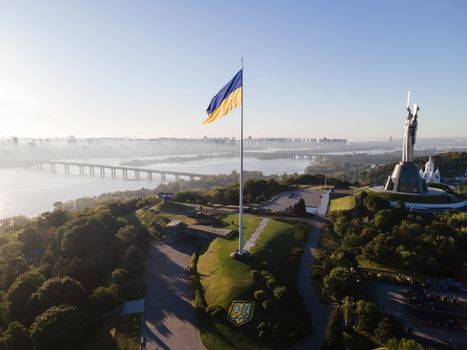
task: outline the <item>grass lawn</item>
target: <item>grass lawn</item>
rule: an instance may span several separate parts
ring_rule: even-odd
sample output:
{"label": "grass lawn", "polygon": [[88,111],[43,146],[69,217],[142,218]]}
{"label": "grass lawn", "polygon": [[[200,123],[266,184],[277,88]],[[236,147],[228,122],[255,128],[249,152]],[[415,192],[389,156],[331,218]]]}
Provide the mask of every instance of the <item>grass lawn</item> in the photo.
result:
{"label": "grass lawn", "polygon": [[[221,317],[215,318],[198,314],[198,322],[203,343],[209,349],[264,349],[285,348],[285,342],[292,343],[309,331],[311,326],[295,284],[298,259],[308,230],[308,225],[300,222],[283,222],[271,219],[252,250],[252,256],[243,262],[230,258],[230,253],[238,247],[238,238],[230,240],[218,239],[212,241],[205,251],[200,254],[197,268],[200,275],[206,301],[208,305],[220,305],[224,310]],[[253,292],[260,289],[264,291],[265,299],[271,300],[272,307],[266,311],[262,305],[262,300],[256,300],[253,318],[250,322],[238,327],[227,320],[227,313],[233,300],[244,300],[255,301]],[[277,286],[287,286],[289,296],[282,302],[277,300],[262,278],[252,281],[251,270],[268,271],[274,276]],[[245,215],[246,228],[245,240],[247,240],[261,220],[261,216]],[[238,216],[234,214],[222,217],[225,227],[237,230]],[[260,340],[257,327],[261,322],[270,322]],[[278,336],[273,336],[274,331]],[[273,331],[275,325],[277,330]]]}
{"label": "grass lawn", "polygon": [[188,214],[194,211],[194,207],[175,202],[163,202],[158,204],[150,210],[159,211],[160,213],[177,214]]}
{"label": "grass lawn", "polygon": [[80,350],[139,350],[140,339],[141,335],[141,328],[142,314],[137,314],[127,315],[123,316],[117,315],[102,320],[97,330],[88,340]]}
{"label": "grass lawn", "polygon": [[380,264],[376,262],[372,261],[361,255],[357,255],[356,258],[359,268],[374,270],[378,272],[387,273],[398,273],[401,272],[397,269],[393,267]]}
{"label": "grass lawn", "polygon": [[346,211],[354,209],[356,205],[356,201],[354,196],[347,196],[339,198],[333,199],[330,202],[330,206],[329,210],[330,212],[339,211]]}

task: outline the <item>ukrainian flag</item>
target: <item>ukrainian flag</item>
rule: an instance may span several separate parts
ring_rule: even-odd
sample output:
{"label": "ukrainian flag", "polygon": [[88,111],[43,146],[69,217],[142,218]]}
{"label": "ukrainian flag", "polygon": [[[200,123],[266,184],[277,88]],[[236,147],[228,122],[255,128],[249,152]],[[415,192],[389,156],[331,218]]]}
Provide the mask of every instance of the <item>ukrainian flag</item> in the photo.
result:
{"label": "ukrainian flag", "polygon": [[242,78],[243,68],[235,75],[233,79],[226,84],[211,101],[206,111],[207,111],[208,116],[203,122],[204,125],[208,124],[217,119],[227,114],[235,108],[242,104]]}

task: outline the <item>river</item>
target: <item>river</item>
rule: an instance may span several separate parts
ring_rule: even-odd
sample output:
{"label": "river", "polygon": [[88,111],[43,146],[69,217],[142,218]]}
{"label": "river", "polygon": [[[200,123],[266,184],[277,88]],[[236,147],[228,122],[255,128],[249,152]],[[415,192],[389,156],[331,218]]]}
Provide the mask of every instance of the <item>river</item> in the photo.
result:
{"label": "river", "polygon": [[[51,174],[46,165],[41,171],[34,168],[8,168],[0,169],[0,219],[17,215],[35,216],[45,211],[53,209],[53,203],[60,201],[64,202],[68,200],[97,195],[108,192],[152,188],[161,183],[160,177],[155,175],[152,181],[148,181],[143,172],[140,180],[131,179],[133,173],[129,172],[130,180],[123,180],[119,171],[116,179],[112,179],[108,173],[106,178],[101,178],[97,170],[95,176],[79,175],[76,168],[71,167],[72,174],[65,175],[63,169],[57,165],[57,173]],[[167,163],[155,163],[145,167],[161,170],[183,171],[207,174],[227,174],[239,169],[239,158],[212,158],[202,160]],[[260,171],[267,175],[289,173],[302,173],[311,160],[304,159],[289,159],[259,160],[252,158],[244,158],[244,169]],[[130,159],[108,158],[101,159],[71,160],[97,164],[114,165]],[[174,181],[173,177],[167,176],[167,181]]]}

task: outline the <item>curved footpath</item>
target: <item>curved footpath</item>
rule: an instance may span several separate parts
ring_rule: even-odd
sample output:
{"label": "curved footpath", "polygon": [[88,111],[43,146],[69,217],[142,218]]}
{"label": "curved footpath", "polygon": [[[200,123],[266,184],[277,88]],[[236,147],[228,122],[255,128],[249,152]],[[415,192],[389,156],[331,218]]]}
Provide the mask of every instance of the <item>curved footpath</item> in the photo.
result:
{"label": "curved footpath", "polygon": [[148,266],[143,327],[143,340],[141,346],[141,350],[201,350],[205,349],[200,340],[196,322],[195,310],[192,304],[192,295],[189,283],[189,278],[187,269],[192,255],[196,248],[195,239],[185,239],[174,243],[159,241],[152,245],[150,249],[150,260]]}
{"label": "curved footpath", "polygon": [[312,286],[310,277],[311,273],[311,269],[313,262],[315,250],[317,249],[319,241],[319,236],[321,224],[314,220],[309,222],[312,226],[309,232],[307,241],[303,249],[297,276],[297,280],[298,288],[304,302],[306,308],[312,320],[313,326],[313,332],[299,343],[291,348],[295,350],[316,350],[320,348],[324,340],[324,331],[328,317],[329,309],[326,305],[321,304]]}
{"label": "curved footpath", "polygon": [[309,232],[307,241],[304,245],[297,276],[297,280],[298,288],[304,302],[306,308],[312,320],[313,326],[313,332],[299,343],[291,348],[295,350],[316,350],[320,348],[324,340],[324,332],[328,317],[329,311],[329,307],[321,304],[311,284],[311,271],[314,257],[319,244],[320,229],[327,213],[330,200],[330,191],[325,191],[321,197],[321,201],[316,218],[307,222],[312,226]]}

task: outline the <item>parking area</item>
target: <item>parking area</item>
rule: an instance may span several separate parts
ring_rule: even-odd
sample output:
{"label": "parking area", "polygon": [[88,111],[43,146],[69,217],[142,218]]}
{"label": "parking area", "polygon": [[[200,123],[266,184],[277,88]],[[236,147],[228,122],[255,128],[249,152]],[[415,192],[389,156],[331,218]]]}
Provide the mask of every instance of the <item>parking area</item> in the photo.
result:
{"label": "parking area", "polygon": [[436,290],[432,288],[424,289],[417,289],[398,284],[376,281],[368,281],[370,294],[370,298],[378,305],[381,310],[392,314],[400,320],[406,329],[413,332],[413,336],[425,344],[429,349],[467,349],[467,336],[465,320],[467,307],[462,301],[465,296],[454,297],[458,292]]}

